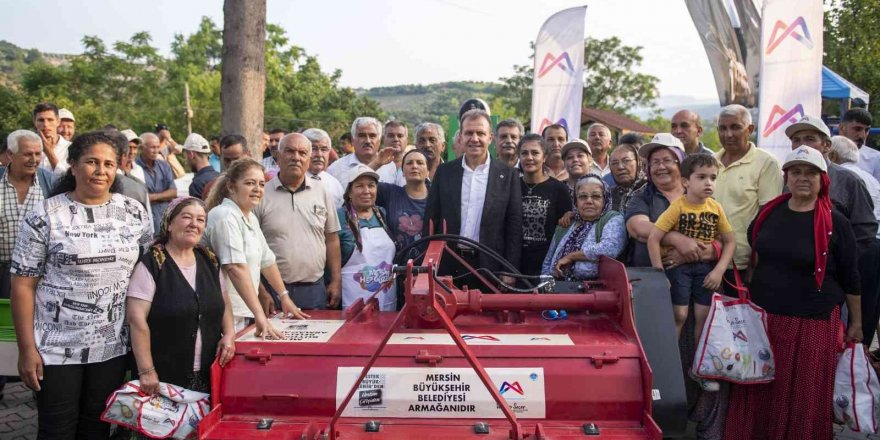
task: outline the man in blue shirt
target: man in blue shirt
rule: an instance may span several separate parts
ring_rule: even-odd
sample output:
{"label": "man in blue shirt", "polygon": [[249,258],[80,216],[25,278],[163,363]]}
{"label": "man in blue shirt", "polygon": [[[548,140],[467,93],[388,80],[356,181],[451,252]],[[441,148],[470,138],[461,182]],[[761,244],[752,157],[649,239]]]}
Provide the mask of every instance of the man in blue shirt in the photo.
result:
{"label": "man in blue shirt", "polygon": [[158,231],[163,214],[167,208],[170,201],[177,197],[177,191],[172,170],[169,164],[164,160],[158,159],[161,155],[160,139],[154,133],[144,133],[141,137],[143,144],[140,155],[135,162],[144,169],[145,181],[152,209],[154,231]]}
{"label": "man in blue shirt", "polygon": [[190,196],[204,200],[206,195],[204,189],[207,184],[215,180],[220,174],[213,169],[209,162],[210,147],[207,141],[202,136],[197,133],[192,133],[186,139],[184,143],[183,149],[185,157],[190,169],[195,174],[189,188],[188,192]]}

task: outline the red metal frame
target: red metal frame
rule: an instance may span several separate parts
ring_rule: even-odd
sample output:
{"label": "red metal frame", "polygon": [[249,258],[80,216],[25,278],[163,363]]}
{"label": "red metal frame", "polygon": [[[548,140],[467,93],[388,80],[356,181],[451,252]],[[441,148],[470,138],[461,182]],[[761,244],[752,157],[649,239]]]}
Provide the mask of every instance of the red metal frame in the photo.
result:
{"label": "red metal frame", "polygon": [[[333,440],[337,438],[336,424],[355,393],[378,358],[390,338],[401,325],[404,317],[408,315],[411,309],[418,307],[418,304],[427,305],[438,317],[443,327],[453,340],[460,351],[467,360],[504,414],[511,426],[511,440],[523,440],[522,429],[516,417],[510,409],[506,401],[500,394],[482,365],[470,350],[457,329],[443,307],[438,304],[435,293],[435,281],[433,272],[425,275],[428,285],[427,291],[419,294],[426,296],[429,302],[421,301],[417,303],[413,301],[414,297],[413,262],[408,261],[405,285],[405,296],[407,300],[403,308],[397,316],[349,391],[345,398],[339,406],[329,424],[328,429],[329,438]],[[432,271],[439,266],[439,260],[428,259],[428,268]],[[429,248],[442,244],[445,249],[445,243],[432,242]],[[371,304],[367,304],[365,308],[377,307],[374,299]],[[462,259],[458,260],[469,269],[474,270]]]}

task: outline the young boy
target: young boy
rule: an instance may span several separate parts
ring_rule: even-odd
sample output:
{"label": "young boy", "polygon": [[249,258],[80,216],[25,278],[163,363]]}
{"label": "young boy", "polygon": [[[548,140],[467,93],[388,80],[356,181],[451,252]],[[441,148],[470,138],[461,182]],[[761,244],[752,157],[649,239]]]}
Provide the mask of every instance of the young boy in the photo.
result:
{"label": "young boy", "polygon": [[[724,273],[731,261],[735,250],[735,235],[720,204],[712,198],[719,167],[715,158],[707,154],[692,154],[685,159],[681,166],[682,183],[686,194],[673,201],[658,219],[648,239],[647,246],[653,268],[663,269],[661,243],[667,232],[674,231],[709,245],[719,238],[723,245],[720,257],[714,265],[706,262],[685,263],[665,271],[670,282],[677,338],[688,316],[689,301],[693,298],[695,317],[695,339],[699,340],[709,309],[713,292],[720,290]],[[718,382],[699,380],[701,386],[707,391],[718,391]]]}

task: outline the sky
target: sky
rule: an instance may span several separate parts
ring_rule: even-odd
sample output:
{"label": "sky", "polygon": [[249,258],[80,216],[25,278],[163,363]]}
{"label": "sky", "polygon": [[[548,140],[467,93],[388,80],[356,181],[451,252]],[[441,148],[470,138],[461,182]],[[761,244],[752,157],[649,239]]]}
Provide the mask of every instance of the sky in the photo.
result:
{"label": "sky", "polygon": [[[619,37],[625,44],[641,46],[644,59],[640,71],[659,77],[661,98],[682,95],[702,101],[718,99],[707,58],[684,2],[680,0],[529,0],[374,0],[369,2],[352,0],[267,0],[267,21],[282,26],[293,44],[316,56],[325,72],[342,69],[342,85],[359,88],[408,84],[427,84],[448,81],[495,81],[513,73],[513,65],[529,63],[529,42],[534,40],[544,20],[561,9],[587,4],[585,36],[600,38]],[[223,26],[222,0],[82,0],[75,2],[68,0],[0,0],[0,38],[23,48],[33,48],[52,53],[81,53],[83,35],[96,35],[108,43],[128,39],[136,32],[149,31],[154,45],[167,55],[174,34],[189,34],[195,31],[203,15]],[[34,27],[48,30],[35,32]]]}

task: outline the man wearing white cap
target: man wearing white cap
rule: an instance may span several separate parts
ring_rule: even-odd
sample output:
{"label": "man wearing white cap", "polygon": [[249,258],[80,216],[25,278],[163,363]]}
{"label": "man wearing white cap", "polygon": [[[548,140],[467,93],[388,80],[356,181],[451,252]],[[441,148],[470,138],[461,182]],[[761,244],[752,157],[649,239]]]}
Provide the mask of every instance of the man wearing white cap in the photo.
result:
{"label": "man wearing white cap", "polygon": [[132,129],[127,129],[119,132],[124,135],[128,141],[129,153],[120,159],[119,169],[123,171],[125,175],[136,179],[143,183],[145,182],[145,177],[143,168],[135,162],[135,158],[137,158],[142,141]]}
{"label": "man wearing white cap", "polygon": [[866,186],[856,174],[829,160],[827,156],[832,146],[830,131],[821,118],[806,115],[802,119],[786,128],[785,134],[791,139],[792,149],[804,145],[819,151],[823,156],[828,166],[827,174],[831,183],[829,190],[830,198],[849,220],[857,242],[861,288],[861,301],[863,332],[866,345],[870,347],[880,316],[880,243],[876,237],[878,230],[878,222],[873,213],[874,205]]}
{"label": "man wearing white cap", "polygon": [[189,167],[193,172],[194,176],[189,188],[189,195],[200,199],[204,199],[204,189],[208,183],[213,182],[220,174],[211,166],[209,158],[211,151],[209,143],[205,138],[197,133],[191,133],[186,139],[183,146],[183,151]]}
{"label": "man wearing white cap", "polygon": [[57,130],[58,134],[66,140],[71,142],[75,134],[75,119],[73,114],[67,108],[63,108],[59,110],[59,117],[60,121]]}

